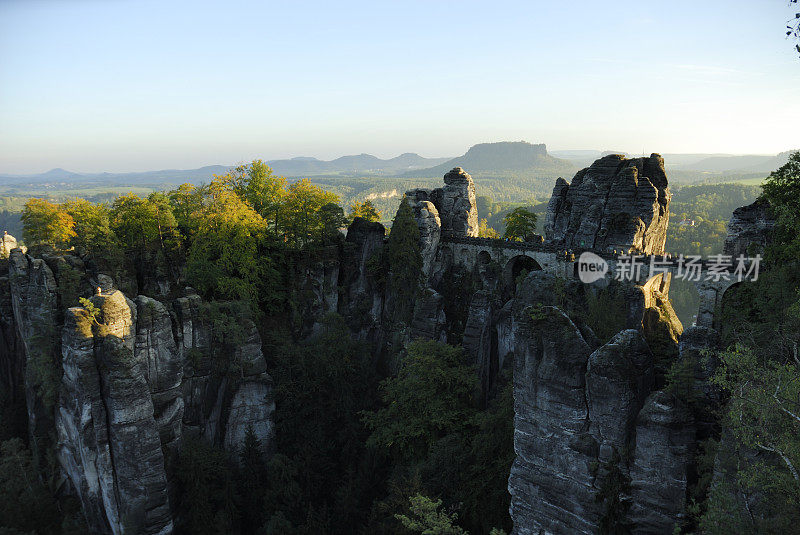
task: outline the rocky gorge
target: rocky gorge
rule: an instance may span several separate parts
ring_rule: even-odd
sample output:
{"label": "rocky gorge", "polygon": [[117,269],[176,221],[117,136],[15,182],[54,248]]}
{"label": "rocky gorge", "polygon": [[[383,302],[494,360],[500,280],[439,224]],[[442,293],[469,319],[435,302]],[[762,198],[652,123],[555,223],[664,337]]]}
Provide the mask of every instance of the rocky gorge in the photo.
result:
{"label": "rocky gorge", "polygon": [[[665,377],[671,365],[684,362],[699,379],[711,374],[700,354],[719,345],[719,336],[712,327],[681,326],[669,303],[669,276],[642,285],[606,278],[592,285],[544,271],[534,263],[501,265],[492,258],[464,256],[441,244],[478,237],[478,215],[474,180],[464,169],[456,168],[445,174],[443,188],[410,190],[405,195],[419,232],[422,285],[407,319],[397,319],[398,298],[381,280],[373,261],[386,246],[384,225],[355,218],[342,245],[295,267],[302,293],[297,336],[302,339],[317,331],[324,315],[336,311],[344,317],[352,337],[368,344],[378,368],[391,375],[400,366],[404,349],[419,337],[460,346],[480,377],[480,403],[493,398],[508,379],[513,389],[515,459],[507,478],[513,534],[670,533],[684,522],[690,497],[707,489],[698,474],[697,456],[701,442],[721,431],[707,416],[719,399],[713,388],[704,388],[691,404],[678,396]],[[175,530],[174,482],[171,467],[182,441],[197,437],[235,453],[251,431],[269,451],[274,437],[275,388],[265,356],[264,328],[239,313],[234,303],[211,303],[192,288],[158,283],[134,284],[80,254],[26,251],[9,236],[3,237],[0,296],[0,382],[22,412],[32,452],[59,475],[61,493],[77,497],[91,534],[169,534]],[[645,159],[606,155],[571,180],[557,180],[545,219],[545,243],[555,248],[620,249],[647,255],[664,253],[671,195],[662,158],[657,153]],[[769,215],[754,208],[735,212],[726,246],[734,252],[765,244],[770,227]]]}

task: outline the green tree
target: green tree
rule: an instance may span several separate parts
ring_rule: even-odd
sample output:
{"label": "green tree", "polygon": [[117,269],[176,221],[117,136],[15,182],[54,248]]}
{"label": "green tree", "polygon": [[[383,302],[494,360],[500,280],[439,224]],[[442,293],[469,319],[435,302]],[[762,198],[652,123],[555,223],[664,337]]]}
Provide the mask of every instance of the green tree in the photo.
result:
{"label": "green tree", "polygon": [[519,207],[514,209],[505,216],[504,220],[506,227],[503,237],[508,239],[517,240],[525,240],[535,233],[537,218],[536,214],[523,207]]}
{"label": "green tree", "polygon": [[474,367],[464,364],[463,349],[431,340],[418,340],[411,344],[397,376],[388,378],[381,383],[381,396],[386,406],[376,411],[367,412],[363,414],[364,423],[372,432],[368,440],[368,445],[392,451],[398,458],[407,460],[423,458],[436,441],[450,433],[458,433],[471,424],[475,414],[473,399],[477,386],[477,374]]}
{"label": "green tree", "polygon": [[161,193],[153,193],[146,200],[132,193],[116,198],[112,205],[110,213],[110,225],[116,236],[127,249],[143,252],[151,245],[157,246],[165,255],[174,247],[177,237],[177,225],[167,197]]}
{"label": "green tree", "polygon": [[344,215],[342,208],[338,205],[334,203],[329,203],[324,205],[318,210],[317,215],[319,219],[319,241],[322,243],[335,243],[341,241],[343,236],[339,229],[347,226],[347,221]]}
{"label": "green tree", "polygon": [[63,249],[69,246],[70,241],[76,236],[74,219],[61,207],[44,199],[32,198],[26,202],[21,218],[23,225],[23,238],[28,245],[49,245]]}
{"label": "green tree", "polygon": [[479,227],[479,232],[478,236],[484,238],[489,238],[496,239],[501,238],[499,234],[495,229],[488,226],[487,219],[484,218],[480,220]]}
{"label": "green tree", "polygon": [[238,520],[238,511],[236,505],[238,498],[234,483],[233,471],[227,455],[222,451],[202,441],[185,437],[176,464],[175,471],[178,487],[179,500],[178,507],[182,514],[178,515],[180,521],[177,527],[187,533],[203,535],[219,535],[223,533],[231,533]]}
{"label": "green tree", "polygon": [[59,533],[61,520],[58,505],[46,487],[41,483],[30,454],[25,448],[21,439],[16,438],[0,443],[0,527],[19,530],[20,533]]}
{"label": "green tree", "polygon": [[401,202],[391,228],[387,244],[383,251],[382,263],[384,268],[388,269],[390,290],[395,301],[395,313],[397,318],[404,321],[410,320],[415,300],[419,293],[422,277],[422,259],[419,241],[420,236],[418,227],[407,199],[404,197]]}
{"label": "green tree", "polygon": [[88,250],[92,250],[104,253],[108,252],[108,249],[116,245],[116,238],[110,227],[109,209],[106,205],[93,203],[84,199],[75,199],[61,204],[62,209],[75,221],[75,235],[70,242],[73,246]]}
{"label": "green tree", "polygon": [[270,167],[261,160],[255,160],[249,164],[238,166],[225,175],[214,176],[230,187],[241,198],[249,203],[256,212],[260,214],[271,228],[277,233],[282,224],[280,216],[286,194],[286,179],[275,175]]}
{"label": "green tree", "polygon": [[283,208],[283,221],[282,228],[285,232],[287,240],[295,246],[302,246],[308,244],[312,238],[318,236],[321,231],[322,223],[318,215],[319,209],[330,203],[338,204],[338,197],[334,194],[323,190],[319,187],[310,183],[306,178],[291,185],[284,199]]}
{"label": "green tree", "polygon": [[351,220],[357,217],[360,217],[371,222],[376,222],[380,220],[380,214],[370,200],[366,200],[362,202],[353,202],[350,206],[350,218]]}
{"label": "green tree", "polygon": [[452,524],[457,520],[458,514],[449,514],[439,510],[442,505],[442,500],[434,501],[424,495],[418,494],[409,498],[411,517],[403,514],[396,514],[395,518],[401,521],[404,527],[412,532],[424,535],[467,535],[466,531]]}
{"label": "green tree", "polygon": [[[317,334],[301,344],[288,343],[276,351],[271,369],[276,385],[275,439],[278,453],[269,461],[265,502],[266,517],[277,521],[283,518],[295,526],[305,526],[312,532],[309,512],[327,510],[335,513],[339,523],[335,533],[347,533],[364,521],[372,498],[368,490],[374,487],[374,470],[360,470],[360,465],[369,459],[364,446],[368,433],[358,418],[360,411],[373,407],[376,402],[376,381],[368,347],[353,339],[343,317],[331,313],[324,318]],[[344,496],[340,489],[350,489]]]}
{"label": "green tree", "polygon": [[203,209],[203,196],[201,190],[193,185],[185,182],[176,189],[169,192],[168,196],[179,231],[182,237],[190,244],[196,233],[201,223],[200,214]]}
{"label": "green tree", "polygon": [[266,230],[263,218],[246,202],[239,197],[222,180],[216,179],[201,189],[201,207],[187,224],[194,226],[196,234],[188,253],[186,272],[188,281],[207,297],[248,302],[255,311],[260,303],[267,312],[274,311],[282,300],[283,292],[281,275],[276,268],[273,256],[262,254],[262,247]]}
{"label": "green tree", "polygon": [[769,207],[777,218],[777,234],[774,240],[782,246],[771,248],[772,260],[776,262],[787,261],[796,261],[800,252],[800,152],[794,152],[786,164],[771,173],[762,186],[763,190],[762,199],[769,203]]}
{"label": "green tree", "polygon": [[254,533],[262,524],[263,511],[264,487],[266,483],[266,466],[262,444],[255,434],[252,425],[248,425],[239,455],[238,477],[236,487],[241,495],[241,525],[243,533]]}

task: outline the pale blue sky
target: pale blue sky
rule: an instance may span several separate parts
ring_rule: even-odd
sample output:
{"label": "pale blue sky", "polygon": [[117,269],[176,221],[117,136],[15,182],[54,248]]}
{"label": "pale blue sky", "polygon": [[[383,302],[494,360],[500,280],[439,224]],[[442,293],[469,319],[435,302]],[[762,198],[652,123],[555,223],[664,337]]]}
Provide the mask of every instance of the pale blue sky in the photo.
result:
{"label": "pale blue sky", "polygon": [[784,23],[792,13],[785,0],[486,1],[304,2],[65,0],[0,0],[0,172],[40,172],[56,166],[83,172],[184,168],[304,155],[326,159],[365,151],[385,158],[409,151],[428,156],[458,155],[477,142],[521,139],[547,143],[549,149],[605,149],[654,152],[774,153],[800,146],[800,59],[783,35]]}

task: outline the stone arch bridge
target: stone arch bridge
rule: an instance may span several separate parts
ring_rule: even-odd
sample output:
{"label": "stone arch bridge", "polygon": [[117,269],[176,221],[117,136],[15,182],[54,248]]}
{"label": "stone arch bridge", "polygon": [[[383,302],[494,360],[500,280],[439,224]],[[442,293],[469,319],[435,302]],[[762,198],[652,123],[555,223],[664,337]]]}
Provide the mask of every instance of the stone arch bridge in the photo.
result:
{"label": "stone arch bridge", "polygon": [[[511,284],[522,271],[540,270],[564,278],[578,278],[578,259],[583,252],[591,252],[603,259],[608,265],[607,279],[623,268],[628,280],[647,288],[659,289],[667,294],[672,276],[681,276],[689,267],[679,265],[677,258],[667,255],[656,255],[652,257],[641,255],[632,265],[629,257],[622,256],[621,252],[584,249],[566,249],[544,242],[520,242],[486,238],[443,236],[438,245],[439,251],[450,256],[455,264],[471,269],[494,262],[502,266],[502,276],[505,284]],[[732,268],[726,273],[720,273],[719,264],[705,259],[696,263],[691,274],[691,279],[701,297],[696,325],[710,327],[714,326],[714,315],[721,305],[725,292],[733,286],[741,282]],[[759,267],[749,260],[744,266],[745,272]]]}

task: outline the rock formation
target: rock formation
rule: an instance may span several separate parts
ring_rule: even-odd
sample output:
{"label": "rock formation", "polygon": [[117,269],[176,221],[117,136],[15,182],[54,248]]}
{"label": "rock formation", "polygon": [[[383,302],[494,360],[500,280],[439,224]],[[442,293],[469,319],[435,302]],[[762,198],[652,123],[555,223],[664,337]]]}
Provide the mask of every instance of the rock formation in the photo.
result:
{"label": "rock formation", "polygon": [[173,528],[169,505],[165,465],[151,391],[147,381],[148,354],[135,350],[136,307],[121,292],[115,291],[108,295],[96,295],[91,300],[100,312],[94,317],[81,307],[67,310],[62,340],[64,373],[56,423],[59,441],[58,460],[82,502],[87,521],[94,532],[119,534],[134,531],[149,534],[171,533]]}
{"label": "rock formation", "polygon": [[776,221],[767,202],[762,200],[758,200],[750,205],[738,208],[734,211],[727,227],[728,232],[724,245],[724,254],[729,255],[735,258],[742,254],[746,257],[761,253],[770,242]]}
{"label": "rock formation", "polygon": [[[259,334],[253,322],[229,309],[215,311],[189,288],[187,295],[166,303],[142,294],[130,301],[106,274],[92,272],[78,256],[45,254],[38,259],[15,247],[3,264],[10,276],[0,278],[0,359],[4,392],[24,394],[31,448],[42,461],[53,451],[67,483],[66,489],[80,499],[88,526],[93,533],[169,534],[173,530],[168,463],[186,433],[195,434],[232,452],[240,447],[249,426],[269,451],[273,433],[272,381],[267,372]],[[236,320],[239,338],[229,339],[214,330],[213,314]],[[89,296],[94,310],[72,306],[80,295]],[[334,282],[332,294],[339,295]]]}
{"label": "rock formation", "polygon": [[647,158],[627,159],[620,155],[610,155],[597,160],[589,167],[578,172],[574,177],[571,184],[562,179],[558,179],[547,208],[545,223],[545,238],[556,245],[578,249],[615,249],[630,250],[645,254],[661,254],[664,250],[669,214],[669,204],[671,197],[664,168],[663,158],[656,153]]}
{"label": "rock formation", "polygon": [[461,168],[456,167],[444,175],[445,187],[432,189],[419,188],[406,192],[406,196],[412,208],[420,230],[420,244],[423,251],[423,259],[427,261],[428,270],[440,236],[451,237],[476,237],[478,233],[478,219],[475,186],[472,177]]}

